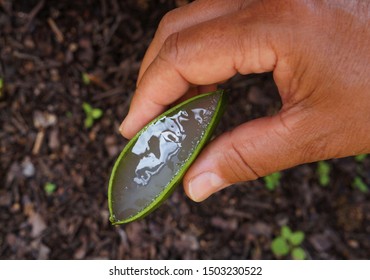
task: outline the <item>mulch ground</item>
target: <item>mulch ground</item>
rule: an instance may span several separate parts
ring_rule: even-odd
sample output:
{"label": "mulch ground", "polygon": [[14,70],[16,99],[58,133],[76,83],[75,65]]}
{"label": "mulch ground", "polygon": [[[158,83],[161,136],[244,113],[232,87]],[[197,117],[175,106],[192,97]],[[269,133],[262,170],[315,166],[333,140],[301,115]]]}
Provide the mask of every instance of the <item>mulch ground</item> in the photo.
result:
{"label": "mulch ground", "polygon": [[[163,206],[143,220],[123,226],[111,226],[108,220],[107,183],[113,162],[127,141],[118,134],[118,126],[125,115],[134,89],[140,62],[162,16],[168,11],[187,2],[165,0],[85,1],[0,0],[0,77],[3,81],[3,87],[0,91],[0,259],[275,259],[269,247],[283,225],[306,233],[302,246],[310,259],[370,259],[370,194],[353,187],[353,181],[357,176],[370,185],[370,158],[358,163],[353,157],[328,161],[331,167],[330,184],[323,188],[319,183],[316,163],[308,164],[284,171],[278,187],[273,192],[266,189],[263,179],[233,186],[216,194],[202,203],[195,203],[188,199],[180,186]],[[218,134],[248,120],[276,113],[280,106],[277,90],[270,74],[235,77],[224,86],[230,90],[230,107],[217,130]],[[84,127],[85,114],[82,108],[84,102],[103,110],[103,116],[89,128]]]}

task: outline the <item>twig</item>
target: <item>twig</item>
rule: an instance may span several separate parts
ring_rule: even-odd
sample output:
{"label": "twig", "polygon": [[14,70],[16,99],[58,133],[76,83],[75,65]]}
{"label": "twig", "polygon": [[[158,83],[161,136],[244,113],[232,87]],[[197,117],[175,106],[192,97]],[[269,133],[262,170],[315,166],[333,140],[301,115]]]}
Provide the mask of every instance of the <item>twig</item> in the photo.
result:
{"label": "twig", "polygon": [[37,63],[40,64],[42,64],[42,60],[39,58],[33,55],[28,54],[19,52],[20,51],[14,51],[13,54],[14,57],[16,58],[28,60],[32,60]]}
{"label": "twig", "polygon": [[109,31],[109,35],[108,33],[105,39],[105,45],[108,46],[112,38],[120,25],[124,18],[121,14],[119,14],[116,19]]}
{"label": "twig", "polygon": [[94,74],[85,73],[87,74],[90,81],[92,83],[98,86],[106,91],[108,91],[110,88],[110,86],[106,83],[98,76]]}
{"label": "twig", "polygon": [[39,130],[39,131],[36,136],[36,137],[32,151],[32,154],[37,155],[39,152],[41,148],[45,134],[44,130]]}
{"label": "twig", "polygon": [[41,0],[31,11],[28,15],[28,21],[26,25],[22,28],[23,30],[21,31],[26,32],[28,30],[33,20],[39,12],[40,12],[44,5],[45,1],[46,0]]}
{"label": "twig", "polygon": [[25,135],[27,133],[28,129],[27,125],[26,125],[25,121],[19,112],[15,112],[12,116],[11,121],[10,121],[13,125],[14,126],[20,131],[22,135]]}
{"label": "twig", "polygon": [[52,18],[48,18],[48,23],[50,27],[54,33],[56,37],[57,42],[62,43],[64,42],[64,36],[55,22]]}
{"label": "twig", "polygon": [[97,101],[103,99],[108,98],[115,95],[120,94],[124,91],[123,90],[122,87],[118,87],[111,89],[100,94],[95,95],[92,99],[95,101]]}
{"label": "twig", "polygon": [[228,208],[224,210],[223,213],[229,217],[236,217],[243,218],[251,220],[253,219],[253,215],[249,213],[241,211],[238,211],[234,209]]}

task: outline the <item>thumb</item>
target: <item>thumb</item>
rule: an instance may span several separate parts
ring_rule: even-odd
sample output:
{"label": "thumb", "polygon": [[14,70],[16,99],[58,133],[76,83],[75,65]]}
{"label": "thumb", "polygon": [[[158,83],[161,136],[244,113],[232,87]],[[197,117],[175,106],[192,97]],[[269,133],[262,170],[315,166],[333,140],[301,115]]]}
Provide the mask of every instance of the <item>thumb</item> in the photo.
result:
{"label": "thumb", "polygon": [[320,142],[322,138],[317,136],[321,133],[311,133],[313,126],[317,132],[317,126],[320,122],[315,121],[312,117],[307,122],[305,116],[308,115],[301,112],[284,111],[273,117],[266,117],[246,123],[220,136],[211,142],[202,152],[186,174],[184,178],[184,186],[186,194],[193,200],[199,202],[205,199],[212,194],[234,183],[244,181],[253,180],[279,170],[285,169],[306,162],[313,161],[312,155],[320,158],[320,149],[315,147],[321,147]]}

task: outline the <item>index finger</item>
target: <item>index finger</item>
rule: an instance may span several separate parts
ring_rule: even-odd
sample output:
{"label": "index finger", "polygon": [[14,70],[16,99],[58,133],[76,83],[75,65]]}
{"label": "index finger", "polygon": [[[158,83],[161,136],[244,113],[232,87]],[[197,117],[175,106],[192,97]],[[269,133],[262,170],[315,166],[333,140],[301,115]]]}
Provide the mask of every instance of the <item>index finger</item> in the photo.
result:
{"label": "index finger", "polygon": [[276,55],[268,34],[275,32],[265,32],[276,26],[264,26],[262,21],[254,19],[251,12],[246,16],[245,10],[233,14],[208,21],[173,34],[166,40],[157,56],[142,76],[131,104],[129,112],[121,127],[121,131],[123,135],[130,138],[147,123],[163,111],[167,106],[175,101],[185,93],[190,84],[201,85],[213,84],[228,79],[238,72],[244,74],[265,72],[273,70],[276,62]]}
{"label": "index finger", "polygon": [[142,62],[138,76],[137,83],[139,83],[143,74],[158,54],[165,40],[172,34],[206,21],[222,16],[238,11],[249,4],[252,0],[234,0],[231,5],[229,1],[221,0],[197,0],[186,5],[168,12],[161,21],[151,44],[146,52]]}

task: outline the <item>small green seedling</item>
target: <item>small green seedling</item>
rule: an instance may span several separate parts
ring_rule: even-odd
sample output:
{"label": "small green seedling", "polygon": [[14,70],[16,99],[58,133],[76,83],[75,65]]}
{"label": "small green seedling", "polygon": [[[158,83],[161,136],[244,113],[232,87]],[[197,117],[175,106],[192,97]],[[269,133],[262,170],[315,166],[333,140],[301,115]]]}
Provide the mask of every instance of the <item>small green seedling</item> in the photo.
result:
{"label": "small green seedling", "polygon": [[54,193],[57,187],[56,184],[49,182],[47,182],[44,186],[44,190],[47,195],[50,195]]}
{"label": "small green seedling", "polygon": [[355,160],[358,162],[362,162],[367,158],[367,154],[361,154],[356,156],[355,155]]}
{"label": "small green seedling", "polygon": [[265,183],[266,188],[271,191],[275,190],[280,184],[281,174],[280,172],[276,172],[269,175],[268,175],[263,178]]}
{"label": "small green seedling", "polygon": [[4,83],[2,78],[0,76],[0,99],[3,95],[3,91]]}
{"label": "small green seedling", "polygon": [[291,258],[298,260],[302,260],[306,258],[306,254],[303,248],[300,246],[304,240],[305,236],[304,232],[298,231],[293,232],[288,226],[282,226],[280,231],[280,235],[275,238],[274,239],[271,244],[271,249],[276,257],[280,257],[287,256],[290,252]]}
{"label": "small green seedling", "polygon": [[366,184],[362,179],[360,176],[356,176],[354,179],[353,184],[352,182],[353,187],[358,189],[359,190],[364,193],[367,193],[369,190],[368,186]]}
{"label": "small green seedling", "polygon": [[108,203],[110,214],[110,221],[114,224],[121,224],[131,222],[144,217],[158,207],[174,190],[181,180],[187,170],[210,138],[223,113],[226,101],[226,97],[223,91],[217,91],[194,97],[172,108],[152,121],[130,140],[119,156],[113,168],[108,187]]}
{"label": "small green seedling", "polygon": [[85,113],[86,117],[84,122],[85,128],[90,128],[93,126],[94,122],[94,120],[96,120],[102,117],[103,113],[103,111],[102,110],[98,108],[94,108],[89,104],[85,102],[84,102],[82,106]]}
{"label": "small green seedling", "polygon": [[320,185],[324,187],[328,186],[330,183],[330,174],[331,168],[330,164],[325,161],[320,161],[319,163],[318,161],[317,171]]}
{"label": "small green seedling", "polygon": [[82,72],[82,80],[85,85],[89,85],[91,82],[90,75],[88,73],[84,72],[83,74]]}

